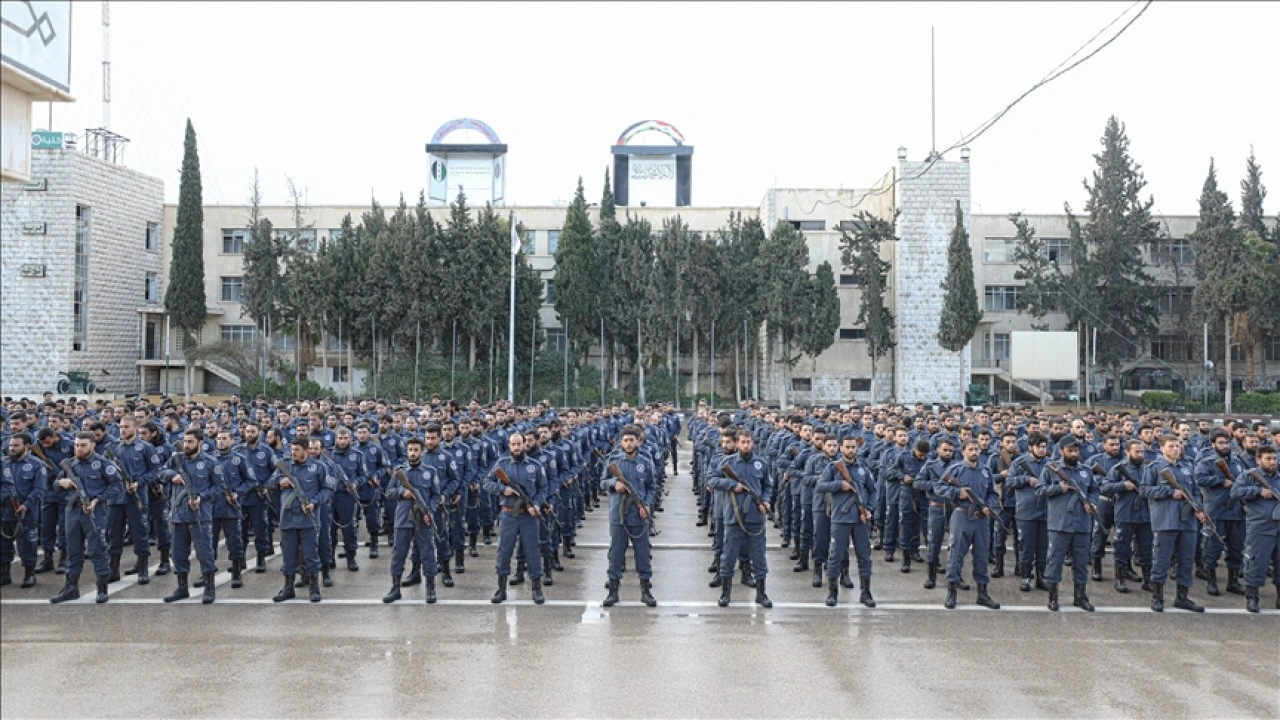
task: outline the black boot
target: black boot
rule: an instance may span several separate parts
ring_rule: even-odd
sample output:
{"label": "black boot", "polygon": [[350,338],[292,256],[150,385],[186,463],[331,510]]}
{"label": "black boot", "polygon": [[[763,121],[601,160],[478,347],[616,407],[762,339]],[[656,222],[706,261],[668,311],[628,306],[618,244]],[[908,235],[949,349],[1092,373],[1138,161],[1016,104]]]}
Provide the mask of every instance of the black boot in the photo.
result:
{"label": "black boot", "polygon": [[346,567],[349,572],[357,572],[360,570],[356,560],[356,552],[353,550],[348,553]]}
{"label": "black boot", "polygon": [[708,572],[714,574],[718,573],[720,568],[720,560],[718,556],[714,560],[712,564],[708,568]]}
{"label": "black boot", "polygon": [[540,605],[546,601],[542,591],[542,578],[531,578],[531,594],[534,603]]}
{"label": "black boot", "polygon": [[559,554],[557,549],[550,557],[543,559],[550,563],[550,567],[557,572],[563,572],[564,568],[559,559]]}
{"label": "black boot", "polygon": [[1003,553],[995,556],[995,564],[991,574],[991,578],[1002,578],[1004,575],[1004,567],[1005,561]]}
{"label": "black boot", "polygon": [[565,558],[574,559],[576,556],[572,549],[571,538],[565,537],[563,540],[563,553]]}
{"label": "black boot", "polygon": [[543,559],[543,571],[542,584],[545,586],[554,586],[553,575],[553,569],[550,556]]}
{"label": "black boot", "polygon": [[1177,593],[1173,607],[1199,613],[1204,612],[1204,608],[1189,598],[1189,587],[1179,585],[1177,588]]}
{"label": "black boot", "polygon": [[116,582],[121,579],[120,572],[120,567],[121,555],[111,555],[109,558],[109,567],[110,569],[109,582]]}
{"label": "black boot", "polygon": [[1117,593],[1124,594],[1128,594],[1130,591],[1126,584],[1126,578],[1123,566],[1117,566],[1115,572],[1115,577],[1114,588]]}
{"label": "black boot", "polygon": [[518,560],[515,575],[511,579],[509,583],[512,587],[522,584],[525,580],[525,574],[526,566],[524,562]]}
{"label": "black boot", "polygon": [[895,550],[890,550],[886,552],[885,558],[885,562],[889,563],[893,563],[895,560]]}
{"label": "black boot", "polygon": [[741,575],[740,583],[747,587],[753,588],[757,587],[757,583],[754,577],[753,571],[748,563],[743,563],[740,565]]}
{"label": "black boot", "polygon": [[976,604],[995,610],[1000,609],[1000,604],[992,599],[988,592],[988,584],[979,583],[977,593]]}
{"label": "black boot", "polygon": [[966,591],[971,590],[971,586],[962,578],[957,584],[959,590]]}
{"label": "black boot", "polygon": [[433,576],[428,576],[424,579],[425,601],[426,604],[435,604],[437,601],[437,594],[435,584],[435,580]]}
{"label": "black boot", "polygon": [[498,604],[504,602],[507,598],[507,594],[506,590],[508,583],[508,577],[505,575],[498,575],[498,587],[491,599],[491,603]]}
{"label": "black boot", "polygon": [[793,572],[806,572],[810,569],[809,560],[809,555],[807,551],[802,549],[797,563],[793,568]]}
{"label": "black boot", "polygon": [[723,578],[719,574],[713,576],[713,580],[709,582],[709,587],[716,588],[721,587],[723,583]]}
{"label": "black boot", "polygon": [[[800,549],[797,542],[796,547],[793,547],[787,559],[794,561],[799,560],[800,554]],[[788,542],[787,544],[784,540],[782,547],[787,547]]]}
{"label": "black boot", "polygon": [[109,581],[108,576],[97,576],[97,594],[95,600],[96,604],[102,604],[107,602],[109,597],[108,592],[108,587]]}
{"label": "black boot", "polygon": [[420,562],[413,562],[411,565],[409,576],[404,579],[402,586],[409,587],[417,585],[421,583],[422,579]]}
{"label": "black boot", "polygon": [[762,577],[756,579],[756,594],[755,603],[767,609],[772,608],[773,604],[766,594],[766,579]]}
{"label": "black boot", "polygon": [[841,571],[839,577],[839,582],[841,586],[847,589],[852,589],[855,587],[849,573],[849,564],[847,560],[841,564]]}
{"label": "black boot", "polygon": [[870,590],[871,576],[863,576],[860,578],[861,584],[861,592],[859,601],[865,606],[871,608],[877,607]]}
{"label": "black boot", "polygon": [[0,566],[0,586],[6,586],[12,584],[11,570],[9,565]]}
{"label": "black boot", "polygon": [[56,571],[55,569],[55,574],[64,575],[66,574],[67,554],[65,549],[59,551],[59,556]]}
{"label": "black boot", "polygon": [[1259,613],[1259,588],[1250,586],[1247,586],[1245,591],[1246,607],[1247,612],[1254,613]]}
{"label": "black boot", "polygon": [[718,607],[726,607],[730,604],[731,596],[732,575],[726,577],[722,577],[721,594],[718,603]]}
{"label": "black boot", "polygon": [[394,575],[392,578],[392,586],[388,593],[382,597],[382,601],[388,604],[392,603],[402,598],[401,589],[401,584],[402,576],[398,575]]}
{"label": "black boot", "polygon": [[35,566],[24,566],[24,575],[20,587],[23,588],[30,588],[36,584],[35,570]]}
{"label": "black boot", "polygon": [[1087,585],[1083,583],[1076,583],[1074,586],[1074,605],[1087,612],[1094,612],[1095,608],[1088,598],[1086,593]]}
{"label": "black boot", "polygon": [[139,585],[145,585],[149,584],[150,580],[148,564],[148,557],[145,556],[138,559],[132,573],[137,575],[137,580]]}
{"label": "black boot", "polygon": [[[334,566],[331,564],[322,565],[321,575],[323,580],[323,586],[327,588],[333,586],[333,582],[330,573],[330,569]],[[312,583],[314,586],[314,578]]]}
{"label": "black boot", "polygon": [[1021,592],[1030,592],[1032,588],[1032,571],[1030,567],[1020,566],[1021,570],[1020,575],[1020,581],[1019,588]]}
{"label": "black boot", "polygon": [[1151,609],[1156,612],[1163,612],[1164,608],[1163,585],[1158,583],[1151,583],[1152,591]]}
{"label": "black boot", "polygon": [[1151,566],[1144,566],[1141,568],[1142,572],[1142,578],[1141,590],[1148,592],[1152,592],[1151,573]]}
{"label": "black boot", "polygon": [[1047,590],[1047,586],[1044,580],[1044,567],[1037,567],[1035,570],[1035,578],[1034,587],[1039,590]]}
{"label": "black boot", "polygon": [[295,575],[290,574],[286,575],[283,587],[273,598],[273,602],[282,602],[296,597],[294,590]]}
{"label": "black boot", "polygon": [[216,598],[216,592],[213,573],[206,573],[204,576],[204,591],[202,600],[202,604],[212,604]]}
{"label": "black boot", "polygon": [[487,546],[492,543],[493,525],[488,525],[483,527],[483,543]]}
{"label": "black boot", "polygon": [[65,585],[49,602],[56,604],[79,598],[80,594],[78,586],[79,575],[67,575],[65,581]]}
{"label": "black boot", "polygon": [[1240,582],[1241,576],[1240,571],[1232,570],[1228,569],[1228,582],[1226,587],[1226,591],[1233,594],[1244,595],[1244,589]]}
{"label": "black boot", "polygon": [[838,579],[834,578],[830,578],[828,581],[828,592],[825,604],[829,607],[834,607],[838,604],[839,584]]}
{"label": "black boot", "polygon": [[813,578],[812,583],[813,587],[818,588],[822,587],[824,571],[824,565],[816,561],[813,566]]}
{"label": "black boot", "polygon": [[927,578],[923,585],[924,589],[932,589],[936,587],[937,574],[938,568],[936,563],[929,563],[927,566]]}
{"label": "black boot", "polygon": [[1205,573],[1207,580],[1207,584],[1206,591],[1209,596],[1220,596],[1220,590],[1217,582],[1216,569],[1206,570]]}
{"label": "black boot", "polygon": [[163,599],[166,604],[190,597],[188,586],[188,573],[176,573],[177,585],[172,593],[167,596]]}
{"label": "black boot", "polygon": [[1048,589],[1049,587],[1048,609],[1055,612],[1059,610],[1058,583],[1048,583]]}
{"label": "black boot", "polygon": [[379,557],[379,545],[376,534],[370,541],[368,558],[375,559]]}
{"label": "black boot", "polygon": [[956,607],[957,591],[957,584],[953,582],[948,582],[948,591],[944,603],[944,608],[949,609],[953,609]]}
{"label": "black boot", "polygon": [[160,561],[156,571],[156,576],[162,576],[167,574],[171,571],[170,556],[170,550],[166,549],[162,549],[160,552]]}
{"label": "black boot", "polygon": [[38,574],[49,572],[54,570],[55,566],[52,556],[50,552],[44,552],[42,558],[35,568],[35,572]]}
{"label": "black boot", "polygon": [[254,572],[257,574],[265,573],[266,569],[266,556],[263,552],[258,552]]}
{"label": "black boot", "polygon": [[905,553],[904,552],[902,564],[900,568],[900,572],[905,573],[909,573],[911,566],[911,558],[909,554]]}
{"label": "black boot", "polygon": [[1139,582],[1143,579],[1134,570],[1131,565],[1126,564],[1121,567],[1127,582]]}
{"label": "black boot", "polygon": [[231,587],[234,589],[240,589],[243,585],[243,581],[241,573],[244,568],[244,560],[233,560],[231,568]]}
{"label": "black boot", "polygon": [[451,574],[450,563],[451,565],[451,558],[446,557],[444,561],[441,565],[442,584],[447,588],[454,587],[455,584]]}
{"label": "black boot", "polygon": [[465,549],[460,547],[454,554],[454,564],[458,575],[465,574],[464,558],[465,554]]}
{"label": "black boot", "polygon": [[1092,571],[1089,579],[1096,581],[1100,581],[1103,579],[1102,568],[1102,558],[1094,558],[1092,562]]}
{"label": "black boot", "polygon": [[619,602],[619,581],[617,580],[609,579],[606,585],[608,592],[603,604],[604,607],[610,607]]}
{"label": "black boot", "polygon": [[657,602],[651,591],[652,585],[651,580],[641,580],[640,584],[641,588],[641,599],[642,603],[651,608],[656,606]]}
{"label": "black boot", "polygon": [[[310,583],[311,574],[307,570],[302,570],[293,586],[296,589],[307,587]],[[299,563],[300,567],[303,563]]]}
{"label": "black boot", "polygon": [[[477,543],[478,535],[476,532],[469,535],[469,551],[470,557],[474,558],[478,557]],[[572,557],[572,555],[567,555],[568,557]]]}

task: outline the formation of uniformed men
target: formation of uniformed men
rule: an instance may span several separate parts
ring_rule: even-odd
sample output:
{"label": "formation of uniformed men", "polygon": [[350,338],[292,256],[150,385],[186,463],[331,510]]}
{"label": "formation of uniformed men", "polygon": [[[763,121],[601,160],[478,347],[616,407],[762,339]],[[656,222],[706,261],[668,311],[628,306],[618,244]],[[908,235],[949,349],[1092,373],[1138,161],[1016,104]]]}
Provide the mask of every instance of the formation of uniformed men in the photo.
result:
{"label": "formation of uniformed men", "polygon": [[[109,601],[108,585],[132,574],[140,585],[172,572],[177,582],[165,602],[182,601],[197,587],[205,604],[215,602],[219,552],[225,551],[233,590],[244,585],[243,572],[265,573],[267,558],[282,554],[281,603],[301,588],[313,603],[333,584],[338,560],[357,573],[361,534],[370,560],[391,547],[389,604],[402,598],[402,589],[423,584],[425,603],[437,602],[436,578],[448,589],[481,543],[497,543],[495,604],[507,599],[507,588],[528,582],[535,604],[573,553],[577,531],[590,512],[606,511],[610,537],[604,606],[617,604],[630,548],[643,604],[655,606],[651,544],[683,425],[669,406],[575,410],[432,402],[268,403],[259,398],[245,406],[234,400],[214,407],[135,401],[122,406],[18,402],[3,407],[3,480],[0,484],[0,584],[11,584],[15,549],[25,589],[48,571],[66,576],[54,603],[78,598],[87,555],[95,576],[98,603]],[[776,529],[796,566],[837,606],[841,587],[861,590],[858,601],[872,608],[873,551],[904,574],[923,565],[927,590],[945,581],[944,607],[955,608],[969,576],[977,586],[976,604],[998,610],[988,584],[1006,575],[1006,554],[1021,592],[1046,591],[1048,609],[1059,610],[1059,585],[1070,571],[1074,606],[1093,611],[1087,584],[1101,582],[1106,546],[1114,549],[1113,591],[1126,595],[1137,582],[1160,613],[1170,581],[1173,608],[1203,611],[1190,595],[1196,578],[1210,595],[1237,593],[1257,613],[1264,584],[1280,587],[1280,506],[1276,456],[1280,433],[1264,423],[1228,422],[1223,428],[1128,413],[1049,417],[1026,408],[1018,414],[881,406],[841,410],[799,408],[786,415],[745,403],[733,414],[700,407],[687,425],[699,524],[712,540],[711,585],[729,606],[735,581],[755,590],[755,603],[769,608],[767,538]]]}
{"label": "formation of uniformed men", "polygon": [[699,501],[698,526],[711,526],[713,587],[721,588],[721,606],[728,604],[735,566],[741,570],[741,583],[758,587],[757,603],[771,605],[764,589],[763,517],[772,520],[799,573],[813,569],[813,587],[828,586],[827,606],[838,605],[839,587],[852,588],[851,553],[861,582],[860,603],[875,607],[871,593],[872,551],[884,551],[884,560],[909,574],[913,563],[925,565],[924,589],[933,589],[945,575],[944,608],[955,608],[959,591],[969,591],[964,565],[977,586],[976,605],[1000,609],[988,591],[990,580],[1006,576],[1006,555],[1011,552],[1020,591],[1046,591],[1048,608],[1057,612],[1063,573],[1071,573],[1072,605],[1093,612],[1087,584],[1101,581],[1106,546],[1114,548],[1114,592],[1128,594],[1133,581],[1151,595],[1151,610],[1165,610],[1164,588],[1173,576],[1173,607],[1200,613],[1204,609],[1190,597],[1193,578],[1204,579],[1207,594],[1220,595],[1218,565],[1226,563],[1226,592],[1244,595],[1247,611],[1259,612],[1259,591],[1270,577],[1280,609],[1280,523],[1276,461],[1280,430],[1262,422],[1228,421],[1222,429],[1149,415],[1092,413],[1051,418],[1027,408],[1017,413],[976,412],[957,406],[938,414],[922,407],[880,406],[842,410],[796,408],[788,415],[744,402],[736,413],[699,409],[688,425],[693,449],[693,490]]}

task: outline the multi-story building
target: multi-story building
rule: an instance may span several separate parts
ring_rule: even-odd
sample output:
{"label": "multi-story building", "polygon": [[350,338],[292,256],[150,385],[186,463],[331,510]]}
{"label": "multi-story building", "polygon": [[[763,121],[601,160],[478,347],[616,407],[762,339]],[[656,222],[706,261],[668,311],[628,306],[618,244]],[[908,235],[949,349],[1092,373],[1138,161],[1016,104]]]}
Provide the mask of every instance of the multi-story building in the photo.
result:
{"label": "multi-story building", "polygon": [[127,141],[104,131],[91,131],[85,146],[97,156],[68,147],[33,150],[28,182],[7,184],[0,198],[0,338],[0,394],[37,397],[43,392],[57,389],[63,373],[86,373],[101,393],[132,394],[142,389],[136,361],[157,341],[156,324],[162,316],[161,224],[163,217],[163,182],[117,163],[121,143]]}

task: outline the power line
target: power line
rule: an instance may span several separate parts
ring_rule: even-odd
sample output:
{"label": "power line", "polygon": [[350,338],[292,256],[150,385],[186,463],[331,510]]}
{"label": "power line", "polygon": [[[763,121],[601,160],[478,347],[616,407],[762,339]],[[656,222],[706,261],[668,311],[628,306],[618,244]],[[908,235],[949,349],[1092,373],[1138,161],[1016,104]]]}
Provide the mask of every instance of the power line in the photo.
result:
{"label": "power line", "polygon": [[940,160],[948,153],[958,148],[969,145],[984,134],[1018,104],[1033,92],[1065,74],[1096,55],[1120,37],[1149,9],[1154,0],[1146,0],[1141,9],[1123,26],[1113,35],[1092,51],[1064,68],[1063,66],[1109,28],[1113,26],[1139,3],[1134,3],[1059,64],[1057,67],[971,133],[965,135],[959,140],[943,151],[933,153],[924,167],[918,172],[909,176],[898,177],[886,186],[864,192],[851,205],[839,200],[816,200],[804,214],[812,214],[818,205],[827,205],[836,204],[851,210],[856,208],[867,198],[884,194],[905,180],[914,180],[923,176]]}

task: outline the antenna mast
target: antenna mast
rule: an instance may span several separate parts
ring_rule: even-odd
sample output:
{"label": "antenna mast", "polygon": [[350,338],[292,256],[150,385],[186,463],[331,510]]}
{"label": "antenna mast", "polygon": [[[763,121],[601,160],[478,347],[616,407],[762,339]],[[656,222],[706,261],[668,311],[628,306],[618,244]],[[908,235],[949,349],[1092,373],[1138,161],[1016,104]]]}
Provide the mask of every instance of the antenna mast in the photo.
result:
{"label": "antenna mast", "polygon": [[109,130],[110,121],[111,84],[110,39],[110,4],[108,0],[103,0],[101,8],[102,42],[102,124],[103,130]]}

